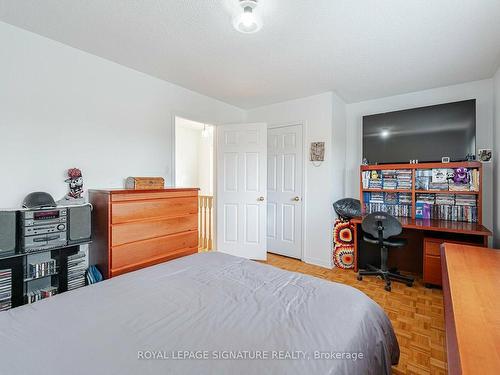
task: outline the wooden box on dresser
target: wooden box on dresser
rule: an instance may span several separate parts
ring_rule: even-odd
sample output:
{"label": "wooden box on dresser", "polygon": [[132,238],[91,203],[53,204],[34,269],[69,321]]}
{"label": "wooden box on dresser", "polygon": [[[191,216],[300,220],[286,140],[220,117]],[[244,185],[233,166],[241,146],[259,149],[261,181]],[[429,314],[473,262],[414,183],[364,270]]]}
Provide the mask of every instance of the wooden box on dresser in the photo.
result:
{"label": "wooden box on dresser", "polygon": [[89,253],[89,264],[96,264],[105,278],[109,278],[176,258],[192,254],[198,252],[198,189],[179,189],[173,188],[158,190],[89,190],[89,199],[93,207],[92,215],[93,225],[92,242]]}

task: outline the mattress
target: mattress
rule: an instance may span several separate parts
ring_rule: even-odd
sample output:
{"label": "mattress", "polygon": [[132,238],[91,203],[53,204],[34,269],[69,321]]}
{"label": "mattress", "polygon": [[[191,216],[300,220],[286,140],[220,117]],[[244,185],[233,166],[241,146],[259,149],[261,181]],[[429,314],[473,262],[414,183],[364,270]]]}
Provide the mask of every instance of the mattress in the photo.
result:
{"label": "mattress", "polygon": [[399,358],[399,348],[391,323],[382,309],[363,293],[349,286],[279,269],[271,266],[217,252],[192,255],[127,274],[93,285],[0,313],[0,373],[9,375],[42,374],[235,374],[389,374]]}

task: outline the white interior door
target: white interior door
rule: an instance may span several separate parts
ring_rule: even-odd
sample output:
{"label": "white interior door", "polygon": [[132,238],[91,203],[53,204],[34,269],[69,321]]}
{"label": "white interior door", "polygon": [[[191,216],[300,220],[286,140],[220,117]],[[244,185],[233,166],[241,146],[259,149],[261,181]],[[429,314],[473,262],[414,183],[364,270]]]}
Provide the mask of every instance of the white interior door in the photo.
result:
{"label": "white interior door", "polygon": [[217,219],[216,232],[217,250],[234,255],[251,259],[266,259],[266,223],[267,131],[267,125],[262,123],[254,124],[217,125],[217,192],[216,196],[217,206]]}
{"label": "white interior door", "polygon": [[288,126],[268,129],[268,177],[267,184],[268,192],[267,215],[267,233],[268,251],[279,254],[300,259],[302,255],[302,216],[303,194],[303,142],[302,125]]}

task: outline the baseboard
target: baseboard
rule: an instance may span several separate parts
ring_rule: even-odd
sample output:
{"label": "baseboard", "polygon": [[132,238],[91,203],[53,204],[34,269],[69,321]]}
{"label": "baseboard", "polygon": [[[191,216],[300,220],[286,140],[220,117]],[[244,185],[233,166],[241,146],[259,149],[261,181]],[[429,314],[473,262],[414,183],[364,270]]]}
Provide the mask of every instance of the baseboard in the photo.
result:
{"label": "baseboard", "polygon": [[321,259],[306,257],[304,257],[303,260],[306,263],[318,266],[329,269],[332,269],[333,267],[332,263]]}

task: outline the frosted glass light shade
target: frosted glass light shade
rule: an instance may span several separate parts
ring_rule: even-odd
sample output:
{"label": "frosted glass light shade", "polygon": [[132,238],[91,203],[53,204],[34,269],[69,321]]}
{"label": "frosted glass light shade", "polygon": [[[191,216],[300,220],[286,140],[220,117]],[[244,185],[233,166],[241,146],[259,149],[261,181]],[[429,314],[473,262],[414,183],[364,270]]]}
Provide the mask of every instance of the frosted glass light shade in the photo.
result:
{"label": "frosted glass light shade", "polygon": [[262,22],[261,18],[252,11],[245,10],[245,11],[235,18],[233,22],[235,29],[243,33],[254,33],[258,31],[262,28]]}

